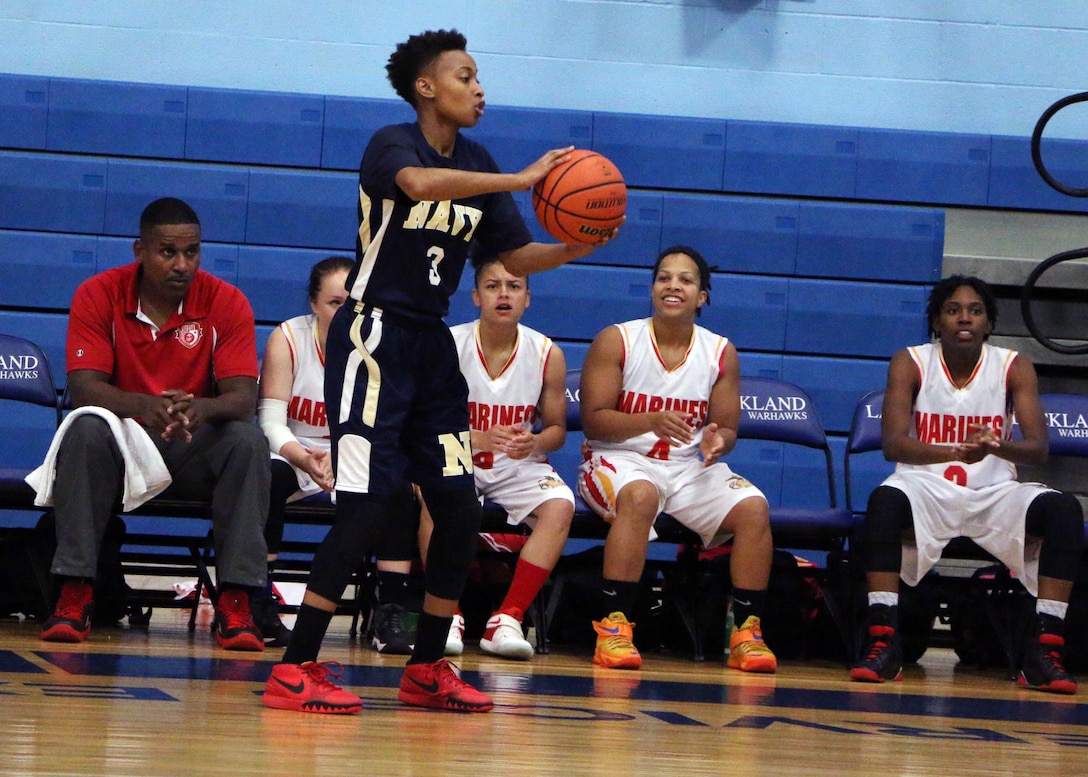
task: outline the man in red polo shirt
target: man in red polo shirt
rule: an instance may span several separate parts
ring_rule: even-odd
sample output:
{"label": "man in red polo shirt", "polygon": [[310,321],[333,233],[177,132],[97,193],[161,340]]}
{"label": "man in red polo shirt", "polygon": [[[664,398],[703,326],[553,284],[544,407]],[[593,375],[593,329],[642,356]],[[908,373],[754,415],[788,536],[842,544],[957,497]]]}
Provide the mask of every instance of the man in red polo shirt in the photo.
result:
{"label": "man in red polo shirt", "polygon": [[[270,486],[269,452],[263,433],[254,422],[258,373],[253,312],[240,290],[200,270],[201,232],[197,214],[182,200],[164,197],[149,204],[140,218],[140,238],[134,242],[135,263],[101,272],[79,285],[72,300],[66,346],[69,391],[74,407],[100,407],[119,418],[137,419],[152,440],[173,480],[165,494],[210,499],[219,584],[215,629],[217,644],[232,650],[263,651],[264,641],[252,618],[248,597],[265,585],[266,548],[263,536]],[[88,636],[93,608],[93,583],[101,541],[111,514],[117,510],[126,474],[122,454],[105,417],[85,414],[73,420],[59,446],[53,490],[58,544],[51,569],[62,589],[54,614],[43,624],[42,640],[80,643]]]}

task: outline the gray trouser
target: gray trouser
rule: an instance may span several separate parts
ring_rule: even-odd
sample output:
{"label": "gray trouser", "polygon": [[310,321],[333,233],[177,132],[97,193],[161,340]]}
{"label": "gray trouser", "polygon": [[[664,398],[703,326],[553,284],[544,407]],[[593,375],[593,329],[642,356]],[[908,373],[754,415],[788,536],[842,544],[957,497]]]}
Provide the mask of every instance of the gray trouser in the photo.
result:
{"label": "gray trouser", "polygon": [[[189,443],[163,440],[151,430],[146,430],[160,451],[174,482],[162,495],[210,500],[218,581],[243,586],[265,585],[267,552],[263,531],[267,516],[270,486],[270,460],[266,439],[257,424],[234,421],[201,426]],[[89,415],[74,419],[58,450],[53,494],[58,544],[51,570],[56,575],[94,578],[100,546],[111,515],[120,510],[124,470],[123,458],[105,420]]]}

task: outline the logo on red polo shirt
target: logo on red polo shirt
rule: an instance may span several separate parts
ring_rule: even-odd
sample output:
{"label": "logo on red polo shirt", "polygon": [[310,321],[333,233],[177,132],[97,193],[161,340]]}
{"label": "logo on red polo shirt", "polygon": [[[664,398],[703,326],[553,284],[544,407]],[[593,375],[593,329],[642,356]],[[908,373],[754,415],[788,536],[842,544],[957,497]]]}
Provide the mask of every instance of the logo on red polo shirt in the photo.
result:
{"label": "logo on red polo shirt", "polygon": [[176,336],[182,345],[189,349],[195,348],[199,343],[203,336],[203,328],[199,322],[187,322],[176,330]]}

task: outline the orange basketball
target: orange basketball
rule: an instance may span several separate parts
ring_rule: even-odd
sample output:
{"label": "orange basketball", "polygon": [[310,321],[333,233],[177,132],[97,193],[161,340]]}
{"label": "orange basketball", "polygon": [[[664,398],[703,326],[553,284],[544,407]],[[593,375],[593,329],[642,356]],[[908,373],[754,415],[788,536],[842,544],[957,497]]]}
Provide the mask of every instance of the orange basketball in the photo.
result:
{"label": "orange basketball", "polygon": [[562,242],[590,244],[598,242],[603,234],[620,225],[625,211],[627,198],[625,182],[617,167],[603,155],[589,150],[573,150],[568,161],[558,166],[534,186],[532,200],[534,211],[540,223],[553,237]]}

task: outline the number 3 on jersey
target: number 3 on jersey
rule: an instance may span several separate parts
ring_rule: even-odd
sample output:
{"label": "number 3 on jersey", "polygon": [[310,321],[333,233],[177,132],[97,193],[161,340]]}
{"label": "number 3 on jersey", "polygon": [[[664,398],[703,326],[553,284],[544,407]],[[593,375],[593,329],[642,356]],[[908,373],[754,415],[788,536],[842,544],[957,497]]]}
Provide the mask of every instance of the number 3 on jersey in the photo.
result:
{"label": "number 3 on jersey", "polygon": [[439,273],[438,266],[444,257],[444,251],[441,247],[433,246],[428,250],[428,255],[431,259],[428,278],[429,282],[432,286],[438,286],[441,281],[441,277]]}

